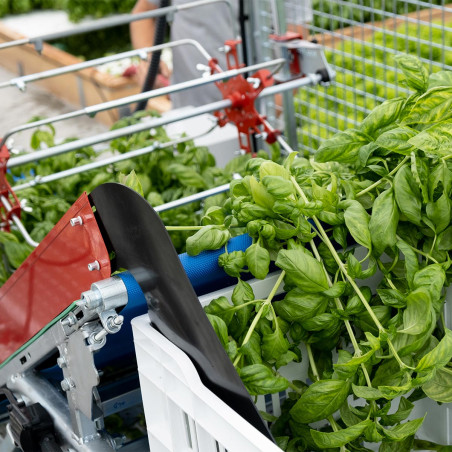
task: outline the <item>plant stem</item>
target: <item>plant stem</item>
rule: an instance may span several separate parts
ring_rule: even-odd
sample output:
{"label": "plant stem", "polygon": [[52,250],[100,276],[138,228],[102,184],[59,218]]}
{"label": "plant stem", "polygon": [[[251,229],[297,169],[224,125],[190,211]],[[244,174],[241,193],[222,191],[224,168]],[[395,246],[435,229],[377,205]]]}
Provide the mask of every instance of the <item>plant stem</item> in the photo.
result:
{"label": "plant stem", "polygon": [[[344,264],[338,255],[333,245],[330,240],[326,234],[322,225],[316,216],[311,217],[315,224],[317,228],[319,234],[323,241],[326,245],[331,253],[334,259],[342,272],[350,283],[363,304],[379,330],[380,331],[384,331],[384,327],[383,327],[368,303],[361,291],[352,277],[348,273],[346,268]],[[293,176],[290,177],[296,189],[305,203],[306,202],[309,202],[306,196],[301,188]]]}
{"label": "plant stem", "polygon": [[199,230],[203,228],[203,226],[165,226],[166,230],[169,231],[190,231]]}
{"label": "plant stem", "polygon": [[370,191],[374,188],[381,184],[384,180],[396,173],[405,163],[409,158],[407,155],[394,169],[385,176],[371,185],[365,189],[356,194],[356,197],[359,197]]}
{"label": "plant stem", "polygon": [[[344,320],[344,323],[355,351],[356,356],[361,356],[362,352],[357,341],[353,330],[349,320]],[[332,282],[330,276],[327,271],[322,261],[321,257],[315,244],[313,240],[311,240],[310,245],[317,260],[321,263],[329,285],[331,288]],[[369,387],[373,387],[372,386],[369,375],[366,368],[362,362],[361,367],[366,379],[366,381]],[[344,311],[343,306],[339,298],[334,298],[335,303],[338,310]]]}
{"label": "plant stem", "polygon": [[[284,278],[285,274],[285,271],[282,271],[278,279],[267,298],[262,305],[254,318],[242,343],[242,346],[246,344],[250,339],[255,328],[263,313],[266,306],[270,304],[276,292]],[[233,363],[234,367],[236,367],[242,355],[241,353],[238,353]]]}
{"label": "plant stem", "polygon": [[[410,245],[406,242],[409,247],[412,250],[416,253],[424,257],[425,257],[435,263],[437,264],[440,263],[429,254],[422,251]],[[397,238],[399,240],[403,240],[398,235]]]}
{"label": "plant stem", "polygon": [[[320,377],[315,363],[312,351],[310,344],[306,344],[306,347],[308,355],[310,366],[312,370],[313,374],[317,381],[319,381]],[[339,429],[339,427],[333,417],[331,415],[327,417],[327,419],[330,423],[332,427],[333,431],[337,432]]]}

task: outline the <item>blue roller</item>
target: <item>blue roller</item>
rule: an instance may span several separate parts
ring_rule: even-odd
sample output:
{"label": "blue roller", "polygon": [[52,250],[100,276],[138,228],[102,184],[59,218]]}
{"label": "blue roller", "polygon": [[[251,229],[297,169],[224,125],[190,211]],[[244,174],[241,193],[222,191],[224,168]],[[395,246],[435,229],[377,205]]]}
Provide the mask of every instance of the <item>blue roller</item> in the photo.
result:
{"label": "blue roller", "polygon": [[[133,338],[131,324],[132,319],[147,312],[147,304],[142,290],[132,275],[126,271],[117,275],[121,278],[127,288],[128,296],[128,303],[121,312],[125,320],[123,325],[118,333],[107,336],[107,343],[95,356],[96,365],[100,370],[107,366],[118,365],[125,366],[133,360],[135,355],[133,344]],[[191,283],[198,296],[226,287],[235,283],[236,279],[226,275],[223,269],[218,266],[218,256],[226,251],[223,247],[215,251],[205,251],[196,256],[190,256],[186,253],[179,255],[180,260]],[[229,252],[248,249],[253,240],[245,234],[231,239],[227,245]],[[56,367],[45,371],[49,378],[61,379],[60,369]]]}

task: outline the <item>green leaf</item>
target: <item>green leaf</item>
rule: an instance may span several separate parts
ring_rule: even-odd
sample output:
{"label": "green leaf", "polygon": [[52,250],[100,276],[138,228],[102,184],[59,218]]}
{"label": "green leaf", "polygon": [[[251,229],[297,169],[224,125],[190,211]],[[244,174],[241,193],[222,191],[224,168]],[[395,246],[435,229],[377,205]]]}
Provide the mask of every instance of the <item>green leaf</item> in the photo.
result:
{"label": "green leaf", "polygon": [[394,193],[397,204],[400,210],[408,219],[408,220],[417,225],[420,225],[421,212],[422,204],[419,187],[415,182],[409,166],[405,165],[399,170],[394,178]]}
{"label": "green leaf", "polygon": [[262,364],[253,364],[239,369],[238,370],[239,375],[246,388],[251,395],[263,395],[281,392],[288,388],[288,381],[283,377],[274,375],[272,371],[266,366]]}
{"label": "green leaf", "polygon": [[290,411],[292,418],[297,422],[306,424],[324,419],[339,409],[346,399],[349,393],[351,385],[347,380],[320,380],[312,384],[301,396],[294,406]]}
{"label": "green leaf", "polygon": [[331,298],[337,298],[341,296],[344,292],[346,288],[346,283],[342,281],[337,281],[332,287],[322,293],[325,293],[323,294]]}
{"label": "green leaf", "polygon": [[291,195],[295,193],[295,188],[292,182],[280,176],[264,176],[261,182],[262,182],[264,186],[271,195],[278,199],[284,199]]}
{"label": "green leaf", "polygon": [[324,162],[335,161],[343,163],[354,163],[357,159],[360,147],[370,142],[369,141],[369,137],[360,131],[355,129],[350,129],[343,132],[340,132],[331,138],[324,141],[315,154],[315,160],[318,162]]}
{"label": "green leaf", "polygon": [[444,368],[442,369],[438,369],[434,377],[422,386],[422,389],[427,396],[432,399],[438,402],[445,403],[452,403],[452,370],[448,368]]}
{"label": "green leaf", "polygon": [[436,87],[452,87],[452,72],[443,70],[444,71],[439,71],[429,75],[429,83],[428,88],[430,89]]}
{"label": "green leaf", "polygon": [[386,439],[382,441],[381,446],[380,444],[379,452],[412,452],[412,447],[414,440],[414,435],[408,437],[401,441],[390,441]]}
{"label": "green leaf", "polygon": [[228,329],[225,322],[219,317],[210,314],[206,314],[217,336],[225,349],[227,348],[228,342]]}
{"label": "green leaf", "polygon": [[437,122],[446,120],[452,116],[452,87],[448,88],[440,87],[434,87],[419,97],[411,111],[403,120],[403,124],[426,124],[430,125]]}
{"label": "green leaf", "polygon": [[306,292],[311,293],[323,292],[329,288],[328,282],[322,265],[318,260],[299,250],[280,250],[276,262],[275,262],[278,267],[285,271],[290,280],[294,282],[300,289]]}
{"label": "green leaf", "polygon": [[445,121],[434,125],[416,135],[415,137],[409,139],[408,143],[425,152],[440,157],[444,157],[450,155],[451,151],[450,147],[452,138],[452,121]]}
{"label": "green leaf", "polygon": [[410,128],[406,126],[401,126],[387,131],[378,136],[376,140],[376,144],[385,149],[392,152],[398,153],[404,155],[408,155],[416,149],[414,145],[408,142],[412,138],[416,136],[417,132]]}
{"label": "green leaf", "polygon": [[422,424],[425,418],[425,415],[424,417],[411,421],[399,425],[391,429],[385,429],[383,428],[379,431],[384,434],[387,438],[395,441],[399,441],[403,440],[412,435],[414,435],[419,428]]}
{"label": "green leaf", "polygon": [[381,301],[387,306],[398,308],[404,308],[406,305],[406,299],[399,291],[391,289],[377,289],[377,292],[380,297]]}
{"label": "green leaf", "polygon": [[262,338],[262,344],[261,346],[263,359],[266,361],[274,360],[278,360],[289,348],[289,344],[285,336],[279,327],[274,332],[270,334],[264,334]]}
{"label": "green leaf", "polygon": [[212,300],[204,309],[206,313],[217,316],[223,319],[227,326],[229,324],[234,314],[234,313],[231,309],[232,307],[227,298],[223,296]]}
{"label": "green leaf", "polygon": [[376,131],[390,125],[394,124],[398,118],[402,110],[405,103],[405,99],[401,97],[387,100],[373,109],[369,115],[364,119],[361,125],[360,130],[367,135],[374,136]]}
{"label": "green leaf", "polygon": [[255,331],[253,331],[249,340],[244,344],[240,348],[240,352],[246,357],[249,364],[262,364],[261,336]]}
{"label": "green leaf", "polygon": [[275,367],[277,370],[281,367],[285,366],[291,362],[300,362],[301,360],[298,355],[291,350],[288,350],[288,351],[279,356],[280,357],[276,360]]}
{"label": "green leaf", "polygon": [[428,218],[432,221],[435,226],[435,231],[437,234],[441,232],[449,226],[451,218],[451,202],[449,197],[445,193],[435,202],[429,202],[426,207],[426,211]]}
{"label": "green leaf", "polygon": [[218,258],[218,265],[223,268],[226,273],[230,276],[235,277],[239,277],[241,272],[243,271],[243,268],[246,264],[246,260],[244,251],[233,251],[233,252],[221,254]]}
{"label": "green leaf", "polygon": [[267,209],[272,209],[275,202],[275,198],[270,194],[262,183],[257,181],[257,180],[253,175],[249,180],[250,183],[251,193],[254,201],[257,205]]}
{"label": "green leaf", "polygon": [[408,86],[417,91],[421,91],[422,92],[426,90],[428,82],[429,73],[420,60],[416,57],[411,55],[405,54],[397,54],[394,58],[400,68],[403,72],[406,78],[406,82]]}
{"label": "green leaf", "polygon": [[5,254],[11,266],[16,269],[20,267],[20,266],[33,250],[33,247],[25,243],[18,243],[14,241],[7,241],[4,245]]}
{"label": "green leaf", "polygon": [[257,243],[255,243],[248,248],[245,253],[246,262],[250,271],[255,277],[259,279],[263,279],[267,276],[269,269],[270,261],[270,257],[269,253],[267,249],[262,247]]}
{"label": "green leaf", "polygon": [[210,225],[204,227],[188,238],[186,242],[186,247],[188,255],[195,256],[205,250],[215,250],[220,248],[231,238],[229,231],[224,228],[224,226]]}
{"label": "green leaf", "polygon": [[[240,309],[236,310],[232,319],[228,326],[229,326],[230,334],[234,337],[239,338],[244,331],[247,325],[251,315],[252,307],[248,306]],[[236,307],[248,302],[254,300],[254,294],[250,285],[246,282],[238,278],[237,284],[234,289],[231,298],[233,303]]]}
{"label": "green leaf", "polygon": [[446,328],[445,334],[437,346],[423,357],[419,362],[416,368],[416,371],[424,371],[429,370],[434,368],[438,369],[445,366],[452,358],[452,331]]}
{"label": "green leaf", "polygon": [[398,331],[400,333],[412,335],[417,335],[425,332],[428,328],[430,323],[431,299],[430,295],[425,288],[418,288],[406,297],[407,308],[403,311],[403,329]]}
{"label": "green leaf", "polygon": [[430,294],[433,304],[441,298],[441,293],[446,280],[446,276],[444,270],[440,264],[433,264],[426,267],[415,273],[413,280],[413,287],[418,288],[422,287],[426,289]]}
{"label": "green leaf", "polygon": [[381,193],[374,202],[371,218],[369,224],[369,229],[371,234],[374,252],[377,256],[381,255],[386,248],[394,246],[397,240],[396,232],[399,218],[399,214],[395,199],[393,190],[389,189]]}
{"label": "green leaf", "polygon": [[385,398],[385,396],[379,389],[371,387],[365,386],[359,386],[352,384],[352,390],[356,397],[362,398],[368,400],[376,400],[381,398]]}
{"label": "green leaf", "polygon": [[347,206],[344,215],[345,223],[350,233],[356,242],[369,249],[371,248],[372,242],[369,227],[369,223],[370,217],[362,205],[357,201],[347,201]]}
{"label": "green leaf", "polygon": [[135,171],[133,169],[130,174],[123,178],[120,182],[124,185],[132,189],[142,196],[144,196],[143,189],[140,181]]}
{"label": "green leaf", "polygon": [[438,235],[437,244],[438,250],[444,251],[448,251],[452,250],[452,226],[450,226],[447,228],[442,232]]}
{"label": "green leaf", "polygon": [[404,254],[405,258],[404,264],[405,262],[406,277],[409,287],[413,287],[413,283],[415,274],[419,271],[419,261],[417,256],[408,244],[402,240],[398,240],[396,244],[397,248]]}
{"label": "green leaf", "polygon": [[205,179],[197,172],[192,168],[188,166],[176,163],[169,165],[168,172],[178,179],[181,184],[185,186],[190,187],[204,189],[208,188]]}
{"label": "green leaf", "polygon": [[302,322],[301,322],[304,329],[308,331],[332,330],[338,322],[338,318],[330,313],[324,313]]}
{"label": "green leaf", "polygon": [[259,177],[261,181],[265,176],[279,176],[285,179],[289,180],[291,175],[287,169],[280,165],[272,161],[264,161],[259,168]]}
{"label": "green leaf", "polygon": [[404,420],[409,416],[411,412],[415,405],[404,397],[401,397],[397,411],[395,413],[388,415],[383,415],[381,418],[381,424],[386,426],[391,425],[395,425],[393,424],[399,423]]}
{"label": "green leaf", "polygon": [[342,429],[336,432],[332,432],[326,433],[315,430],[311,430],[311,435],[313,439],[317,446],[323,449],[341,447],[350,442],[356,439],[361,436],[365,429],[372,424],[372,420],[368,419],[353,426]]}
{"label": "green leaf", "polygon": [[293,289],[286,294],[283,300],[274,302],[273,305],[277,314],[285,320],[290,322],[297,321],[304,321],[323,313],[328,305],[328,297],[320,293],[308,293],[304,292],[299,289]]}

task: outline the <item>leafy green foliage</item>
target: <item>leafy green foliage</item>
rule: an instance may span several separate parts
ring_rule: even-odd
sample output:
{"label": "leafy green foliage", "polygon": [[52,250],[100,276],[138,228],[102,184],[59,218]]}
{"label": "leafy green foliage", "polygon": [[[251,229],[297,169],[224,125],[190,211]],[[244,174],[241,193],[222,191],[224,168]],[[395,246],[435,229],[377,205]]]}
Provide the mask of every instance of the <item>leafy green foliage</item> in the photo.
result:
{"label": "leafy green foliage", "polygon": [[[254,242],[243,254],[223,253],[219,262],[230,275],[238,277],[239,292],[243,292],[242,275],[251,272],[253,276],[264,277],[273,263],[282,272],[266,299],[256,299],[249,288],[241,303],[223,297],[213,301],[206,311],[223,319],[228,332],[220,332],[226,351],[252,394],[261,394],[259,387],[250,386],[248,379],[274,391],[279,387],[279,377],[286,374],[283,366],[304,360],[310,362],[306,380],[287,381],[288,398],[278,419],[271,416],[272,430],[285,450],[365,450],[364,441],[380,443],[380,451],[410,451],[415,443],[415,435],[425,418],[410,419],[416,400],[426,395],[436,402],[452,402],[452,334],[442,320],[446,288],[452,280],[451,263],[452,235],[450,198],[452,194],[452,137],[442,115],[448,115],[452,97],[448,72],[429,77],[419,60],[399,55],[396,62],[401,66],[408,86],[417,92],[408,98],[398,98],[382,103],[358,127],[338,134],[325,142],[311,160],[291,154],[281,165],[259,159],[249,160],[247,167],[250,175],[232,184],[229,198],[213,210],[233,237],[247,231]],[[286,293],[275,300],[275,294],[281,286]],[[349,405],[350,396],[360,399],[357,404]]]}

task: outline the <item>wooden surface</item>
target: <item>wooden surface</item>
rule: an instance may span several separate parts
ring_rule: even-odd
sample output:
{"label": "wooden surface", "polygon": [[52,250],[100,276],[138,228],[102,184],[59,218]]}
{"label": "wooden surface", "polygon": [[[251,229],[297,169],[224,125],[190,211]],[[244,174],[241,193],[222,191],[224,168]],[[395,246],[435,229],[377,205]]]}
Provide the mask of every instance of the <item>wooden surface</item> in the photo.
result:
{"label": "wooden surface", "polygon": [[[117,99],[135,94],[140,91],[139,86],[129,78],[114,76],[99,71],[94,68],[89,68],[76,72],[38,81],[33,83],[49,91],[54,95],[72,104],[77,109]],[[1,50],[0,59],[0,65],[17,75],[27,75],[83,62],[80,59],[45,42],[41,54],[36,51],[33,45],[25,45]],[[24,36],[8,28],[0,22],[0,43],[11,41],[24,38]],[[97,114],[96,119],[109,126],[119,118],[119,113],[115,109]],[[166,98],[159,98],[149,101],[149,107],[161,112],[168,110],[172,106]]]}

